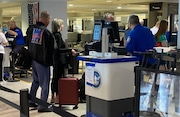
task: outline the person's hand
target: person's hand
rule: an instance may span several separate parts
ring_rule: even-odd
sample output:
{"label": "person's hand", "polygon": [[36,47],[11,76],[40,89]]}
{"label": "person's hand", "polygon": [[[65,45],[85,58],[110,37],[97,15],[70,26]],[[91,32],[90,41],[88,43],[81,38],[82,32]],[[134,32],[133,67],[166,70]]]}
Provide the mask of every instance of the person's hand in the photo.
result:
{"label": "person's hand", "polygon": [[3,33],[8,31],[8,29],[6,28],[2,28],[2,31]]}
{"label": "person's hand", "polygon": [[72,51],[71,51],[73,56],[76,56],[76,52],[73,48]]}
{"label": "person's hand", "polygon": [[5,46],[8,46],[9,44],[10,43],[6,42],[2,44]]}

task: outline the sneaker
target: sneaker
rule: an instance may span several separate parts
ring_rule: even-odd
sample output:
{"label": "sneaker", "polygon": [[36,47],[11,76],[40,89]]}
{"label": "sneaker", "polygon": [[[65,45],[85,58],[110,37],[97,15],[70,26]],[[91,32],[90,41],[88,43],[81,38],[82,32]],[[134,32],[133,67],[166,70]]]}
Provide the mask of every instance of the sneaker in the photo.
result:
{"label": "sneaker", "polygon": [[82,99],[81,98],[79,102],[82,103],[86,103],[86,100]]}
{"label": "sneaker", "polygon": [[45,108],[41,109],[38,109],[38,111],[39,113],[44,112],[51,112],[49,109]]}
{"label": "sneaker", "polygon": [[29,107],[37,107],[38,105],[34,103],[29,103]]}

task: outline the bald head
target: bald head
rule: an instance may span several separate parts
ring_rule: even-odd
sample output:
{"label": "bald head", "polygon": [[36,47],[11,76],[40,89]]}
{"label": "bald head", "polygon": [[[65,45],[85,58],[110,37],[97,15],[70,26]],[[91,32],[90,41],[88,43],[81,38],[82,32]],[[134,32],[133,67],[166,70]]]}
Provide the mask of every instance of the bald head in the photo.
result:
{"label": "bald head", "polygon": [[111,22],[112,21],[113,23],[114,19],[114,16],[110,13],[106,13],[104,16],[104,20],[107,21]]}
{"label": "bald head", "polygon": [[132,29],[138,24],[140,24],[139,19],[140,18],[136,15],[130,15],[128,21],[129,28]]}
{"label": "bald head", "polygon": [[39,21],[43,23],[45,23],[43,24],[47,27],[50,21],[50,15],[48,11],[42,11],[40,15],[40,17]]}

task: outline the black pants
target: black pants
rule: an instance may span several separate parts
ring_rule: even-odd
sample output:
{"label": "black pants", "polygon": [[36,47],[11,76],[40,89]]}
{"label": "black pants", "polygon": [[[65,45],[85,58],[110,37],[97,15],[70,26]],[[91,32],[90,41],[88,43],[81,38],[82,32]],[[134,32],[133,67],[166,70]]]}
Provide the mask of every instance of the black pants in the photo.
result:
{"label": "black pants", "polygon": [[58,80],[61,78],[65,77],[65,65],[63,64],[59,61],[60,62],[56,62],[53,66],[53,76],[51,84],[51,90],[52,94],[56,93],[57,96],[58,92]]}
{"label": "black pants", "polygon": [[22,50],[24,47],[24,45],[15,45],[12,50],[12,52],[10,52],[11,57],[12,55],[12,60],[10,62],[10,66],[12,73],[14,70],[15,64],[16,58],[17,60],[18,55]]}
{"label": "black pants", "polygon": [[0,53],[0,81],[2,81],[2,72],[3,68],[2,65],[3,59],[3,55],[4,54]]}

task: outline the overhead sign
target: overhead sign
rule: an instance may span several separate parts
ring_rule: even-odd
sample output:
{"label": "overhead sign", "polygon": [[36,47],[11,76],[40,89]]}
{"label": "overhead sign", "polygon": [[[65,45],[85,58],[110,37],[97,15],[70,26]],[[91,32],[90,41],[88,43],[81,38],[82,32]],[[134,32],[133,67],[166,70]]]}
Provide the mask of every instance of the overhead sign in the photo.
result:
{"label": "overhead sign", "polygon": [[150,3],[149,7],[150,5],[150,11],[153,11],[162,10],[162,7],[163,3],[161,2],[157,2],[159,3]]}
{"label": "overhead sign", "polygon": [[29,25],[36,24],[36,23],[39,19],[39,2],[35,2],[31,3],[28,3],[28,17]]}

